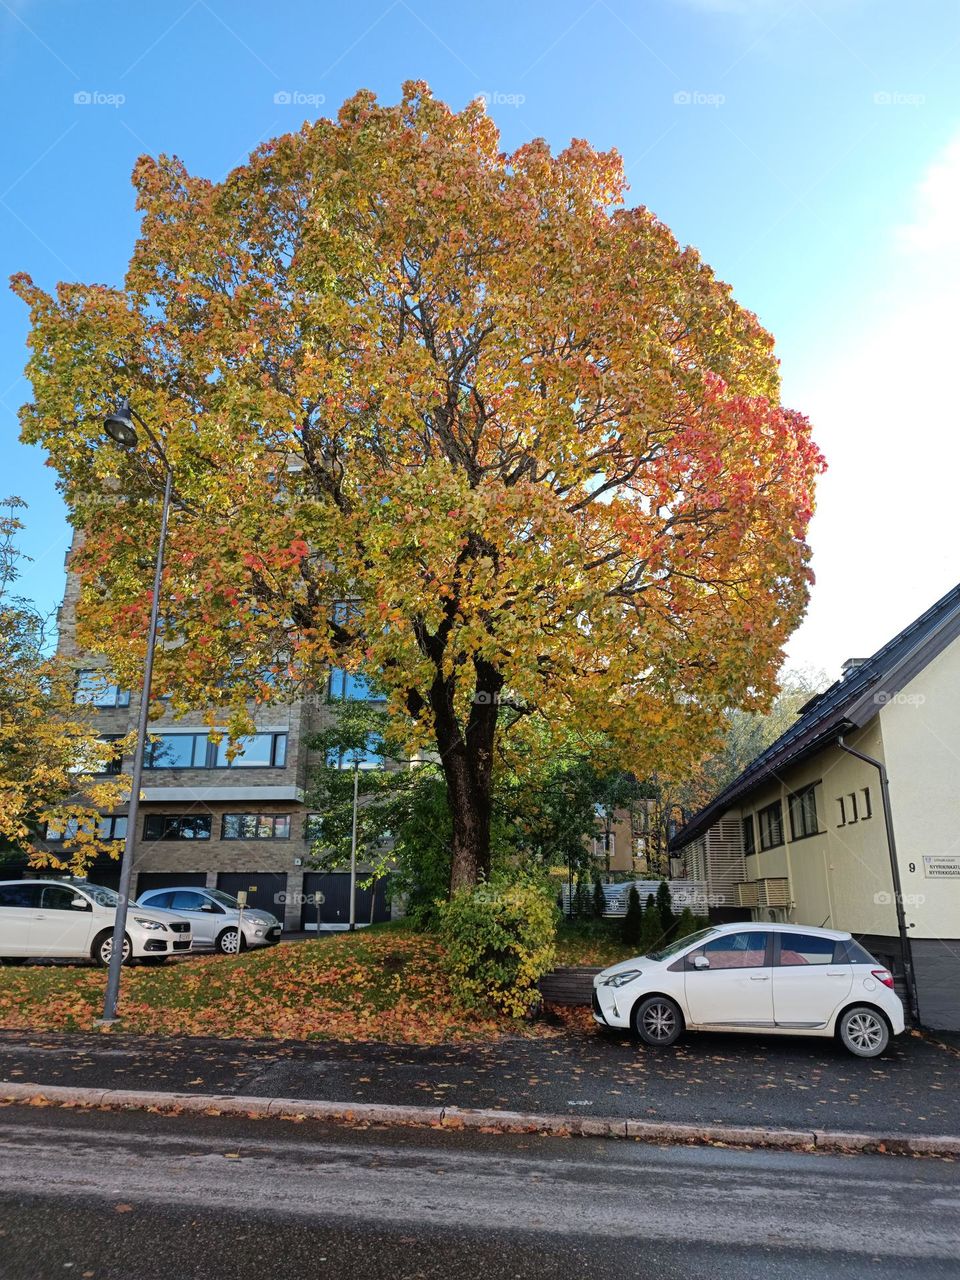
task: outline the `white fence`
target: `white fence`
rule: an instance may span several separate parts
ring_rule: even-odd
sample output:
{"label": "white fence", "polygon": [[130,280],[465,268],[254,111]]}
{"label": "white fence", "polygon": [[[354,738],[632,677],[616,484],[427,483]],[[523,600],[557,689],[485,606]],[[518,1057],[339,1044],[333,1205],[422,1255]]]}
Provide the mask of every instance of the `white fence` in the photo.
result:
{"label": "white fence", "polygon": [[[638,880],[631,882],[601,884],[605,901],[604,915],[613,917],[626,915],[629,891],[633,884],[637,889],[642,903],[645,907],[649,895],[656,895],[661,880]],[[706,915],[712,903],[708,894],[705,882],[689,880],[672,880],[667,882],[670,888],[673,910],[678,913],[688,906],[695,915]],[[564,880],[562,888],[563,912],[567,914],[570,908],[570,884]],[[585,886],[592,904],[593,883]],[[574,884],[574,899],[576,894],[576,885]]]}

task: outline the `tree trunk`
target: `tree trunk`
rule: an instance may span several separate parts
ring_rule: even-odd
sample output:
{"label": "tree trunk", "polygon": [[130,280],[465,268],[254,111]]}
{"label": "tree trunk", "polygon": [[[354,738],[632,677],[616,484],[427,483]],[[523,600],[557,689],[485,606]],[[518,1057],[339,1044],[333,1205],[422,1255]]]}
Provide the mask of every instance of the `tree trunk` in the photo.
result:
{"label": "tree trunk", "polygon": [[445,778],[452,823],[452,849],[450,893],[473,886],[489,873],[493,775],[493,751],[499,707],[498,698],[503,678],[488,664],[476,661],[477,683],[466,726],[461,728],[453,709],[453,679],[435,681],[431,695],[438,749]]}

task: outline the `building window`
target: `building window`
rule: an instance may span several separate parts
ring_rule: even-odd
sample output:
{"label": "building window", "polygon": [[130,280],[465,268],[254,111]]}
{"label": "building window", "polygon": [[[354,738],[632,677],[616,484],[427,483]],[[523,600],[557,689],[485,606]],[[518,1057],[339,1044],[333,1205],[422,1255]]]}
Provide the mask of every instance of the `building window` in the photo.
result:
{"label": "building window", "polygon": [[214,757],[210,767],[222,768],[231,767],[283,767],[285,763],[287,737],[286,733],[258,733],[237,740],[234,746],[240,750],[232,759],[228,759],[229,741],[224,737],[214,749]]}
{"label": "building window", "polygon": [[838,803],[840,811],[840,819],[839,826],[856,824],[860,817],[856,792],[852,792],[843,797],[838,797]]}
{"label": "building window", "polygon": [[340,769],[351,769],[356,765],[363,769],[378,769],[383,767],[383,743],[377,734],[369,734],[363,748],[330,748],[326,753],[326,763],[329,768]]}
{"label": "building window", "polygon": [[760,846],[762,850],[768,850],[782,845],[784,841],[782,807],[781,801],[779,800],[758,811],[757,817],[760,839]]}
{"label": "building window", "polygon": [[286,762],[287,733],[260,733],[239,739],[235,745],[240,749],[233,759],[228,759],[229,742],[224,736],[218,744],[211,742],[206,734],[174,733],[152,734],[146,753],[145,767],[150,769],[165,768],[196,768],[200,769],[254,767],[283,767]]}
{"label": "building window", "polygon": [[152,841],[210,840],[212,823],[210,815],[184,815],[155,814],[144,817],[144,839]]}
{"label": "building window", "polygon": [[76,674],[77,678],[74,699],[76,704],[87,704],[99,708],[128,707],[130,703],[130,692],[119,688],[116,684],[111,683],[107,675],[99,670],[79,670]]}
{"label": "building window", "polygon": [[[123,757],[122,752],[116,751],[102,764],[98,770],[100,774],[115,776],[121,774]],[[122,740],[122,735],[109,735],[98,738],[98,741],[104,744],[116,743]]]}
{"label": "building window", "polygon": [[206,734],[162,733],[151,736],[145,754],[145,767],[150,769],[165,768],[202,768],[206,766],[208,740]]}
{"label": "building window", "polygon": [[330,672],[328,697],[330,701],[377,701],[383,699],[383,695],[373,690],[369,682],[364,676],[351,673],[339,668],[332,668]]}
{"label": "building window", "polygon": [[789,808],[792,840],[796,841],[819,833],[819,823],[816,803],[815,784],[812,784],[789,796]]}
{"label": "building window", "polygon": [[241,840],[288,839],[290,835],[290,814],[224,814],[221,835],[222,840]]}
{"label": "building window", "polygon": [[127,832],[127,815],[102,817],[97,831],[100,838],[106,840],[125,840]]}
{"label": "building window", "polygon": [[756,848],[754,822],[753,815],[748,815],[742,819],[743,841],[743,846],[745,855],[749,856],[756,854]]}
{"label": "building window", "polygon": [[323,835],[323,819],[321,814],[316,813],[312,813],[305,816],[303,832],[305,840],[312,843],[322,839]]}
{"label": "building window", "polygon": [[862,798],[862,803],[863,811],[860,816],[862,820],[866,820],[872,817],[872,807],[869,787],[865,787],[860,790],[860,794]]}
{"label": "building window", "polygon": [[839,809],[839,818],[838,827],[842,827],[846,825],[847,821],[846,816],[846,807],[843,797],[838,797],[836,802]]}
{"label": "building window", "polygon": [[[100,818],[97,829],[98,838],[105,840],[125,840],[127,828],[127,815],[113,816],[107,815]],[[69,819],[61,828],[53,824],[47,824],[44,831],[44,839],[50,843],[66,843],[76,840],[80,823],[75,819]]]}

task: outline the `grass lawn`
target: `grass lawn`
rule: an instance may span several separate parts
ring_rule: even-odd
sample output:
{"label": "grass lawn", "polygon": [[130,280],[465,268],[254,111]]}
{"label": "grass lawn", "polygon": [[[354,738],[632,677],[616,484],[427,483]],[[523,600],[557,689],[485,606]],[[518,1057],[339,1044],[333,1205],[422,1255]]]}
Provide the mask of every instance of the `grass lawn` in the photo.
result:
{"label": "grass lawn", "polygon": [[[353,933],[336,933],[317,939],[246,952],[239,957],[197,956],[156,968],[133,966],[123,970],[120,1029],[133,1033],[251,1038],[369,1040],[428,1044],[451,1041],[488,1040],[504,1035],[547,1035],[556,1032],[542,1023],[521,1022],[465,1008],[453,993],[441,965],[440,946],[432,936],[416,933],[399,922]],[[106,972],[87,965],[27,965],[0,969],[0,1028],[30,1031],[91,1030],[101,1011]],[[571,937],[560,942],[558,964],[605,964],[600,943]]]}

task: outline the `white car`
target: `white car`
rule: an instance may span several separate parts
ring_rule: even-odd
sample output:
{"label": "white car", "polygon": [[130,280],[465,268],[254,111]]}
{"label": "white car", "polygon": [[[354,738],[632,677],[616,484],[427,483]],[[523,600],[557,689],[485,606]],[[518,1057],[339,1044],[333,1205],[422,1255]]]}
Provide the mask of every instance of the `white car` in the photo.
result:
{"label": "white car", "polygon": [[722,924],[688,936],[651,955],[637,957],[609,967],[594,978],[593,1004],[594,1019],[602,1025],[633,1030],[647,1045],[669,1046],[686,1030],[838,1037],[849,1051],[858,1057],[873,1058],[885,1050],[891,1037],[903,1033],[905,1026],[903,1006],[895,992],[893,976],[846,932],[803,926],[768,923]]}
{"label": "white car", "polygon": [[194,950],[213,949],[225,954],[236,954],[238,950],[279,942],[282,930],[281,922],[274,916],[257,908],[244,908],[241,917],[240,904],[236,898],[218,889],[184,886],[149,890],[140,895],[139,903],[152,909],[165,908],[189,919],[192,925]]}
{"label": "white car", "polygon": [[[103,966],[109,965],[118,897],[113,890],[78,879],[0,881],[0,963],[19,963],[29,958],[68,959],[91,958]],[[162,963],[168,956],[191,951],[192,939],[190,921],[168,911],[148,910],[129,904],[125,931],[124,964],[136,958],[146,963]]]}

